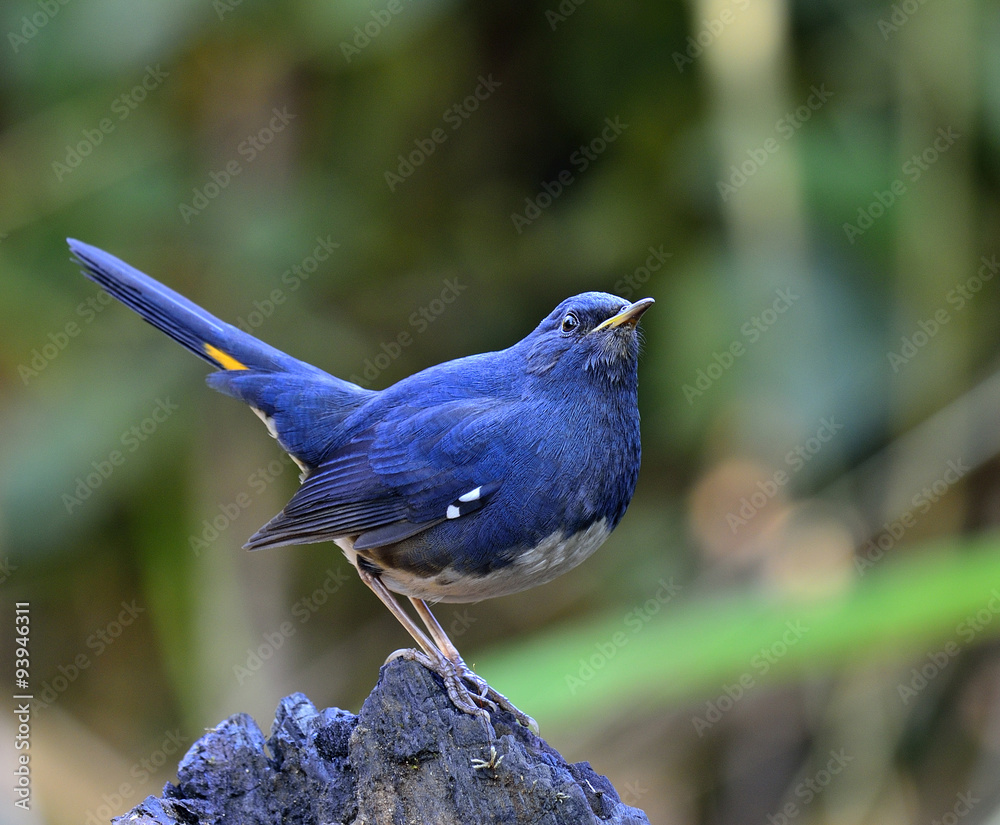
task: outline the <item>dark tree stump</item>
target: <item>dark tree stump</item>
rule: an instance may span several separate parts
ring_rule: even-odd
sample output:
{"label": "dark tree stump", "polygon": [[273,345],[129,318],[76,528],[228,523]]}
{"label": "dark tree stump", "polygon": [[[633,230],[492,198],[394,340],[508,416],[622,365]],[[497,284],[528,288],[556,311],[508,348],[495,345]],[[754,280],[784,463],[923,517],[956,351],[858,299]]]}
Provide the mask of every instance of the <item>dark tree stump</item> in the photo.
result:
{"label": "dark tree stump", "polygon": [[396,660],[382,668],[379,681],[357,716],[334,707],[318,712],[303,694],[293,694],[279,703],[269,740],[247,714],[234,715],[197,741],[178,766],[178,785],[166,784],[162,797],[149,797],[114,823],[191,824],[195,823],[393,825],[486,825],[496,823],[543,825],[648,825],[646,814],[621,802],[611,783],[584,762],[569,764],[545,742],[503,712],[492,714],[495,755],[491,766],[475,768],[474,760],[491,761],[491,744],[484,722],[453,708],[439,679],[417,663]]}

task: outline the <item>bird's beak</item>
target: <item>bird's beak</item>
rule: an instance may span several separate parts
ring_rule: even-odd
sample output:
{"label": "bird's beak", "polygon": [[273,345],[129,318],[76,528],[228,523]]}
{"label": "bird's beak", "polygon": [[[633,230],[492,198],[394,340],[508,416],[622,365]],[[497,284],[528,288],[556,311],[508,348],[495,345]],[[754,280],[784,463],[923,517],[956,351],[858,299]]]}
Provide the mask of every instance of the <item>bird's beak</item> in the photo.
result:
{"label": "bird's beak", "polygon": [[631,304],[623,309],[618,313],[595,327],[591,332],[596,332],[605,329],[613,329],[625,324],[635,327],[638,323],[643,313],[651,306],[655,303],[654,298],[645,298]]}

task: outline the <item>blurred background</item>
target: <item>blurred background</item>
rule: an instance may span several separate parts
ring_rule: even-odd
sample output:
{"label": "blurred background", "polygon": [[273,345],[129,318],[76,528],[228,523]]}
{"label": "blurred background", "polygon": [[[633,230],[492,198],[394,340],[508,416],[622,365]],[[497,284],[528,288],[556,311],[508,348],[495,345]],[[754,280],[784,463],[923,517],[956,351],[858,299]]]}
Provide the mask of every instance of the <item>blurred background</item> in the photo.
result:
{"label": "blurred background", "polygon": [[[203,387],[204,365],[83,280],[64,245],[67,235],[101,246],[288,353],[375,389],[438,361],[513,344],[567,295],[593,289],[658,300],[645,318],[640,383],[644,460],[636,498],[618,531],[587,564],[543,588],[476,605],[441,605],[436,614],[471,664],[540,723],[543,735],[570,760],[588,760],[655,823],[1000,823],[1000,359],[998,353],[1000,17],[994,4],[953,0],[698,0],[687,4],[560,0],[532,3],[416,2],[31,0],[0,8],[0,569],[3,690],[13,692],[13,602],[30,603],[33,810],[24,814],[5,790],[0,820],[55,824],[105,821],[161,790],[185,750],[208,728],[235,712],[250,712],[266,731],[280,697],[301,690],[317,705],[358,710],[387,654],[408,639],[330,544],[247,553],[240,547],[295,491],[298,474],[244,406]],[[0,718],[4,775],[14,768],[14,719]]]}

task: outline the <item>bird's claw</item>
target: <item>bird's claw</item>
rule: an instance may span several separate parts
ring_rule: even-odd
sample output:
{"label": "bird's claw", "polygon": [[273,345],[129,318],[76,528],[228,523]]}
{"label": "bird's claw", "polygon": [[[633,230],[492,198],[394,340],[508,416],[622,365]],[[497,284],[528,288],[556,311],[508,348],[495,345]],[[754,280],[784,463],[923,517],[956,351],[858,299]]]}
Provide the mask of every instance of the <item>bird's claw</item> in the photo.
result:
{"label": "bird's claw", "polygon": [[494,710],[500,709],[513,715],[521,725],[528,728],[538,735],[539,729],[537,722],[531,717],[521,711],[508,699],[490,686],[485,680],[473,671],[461,659],[454,665],[461,679],[473,685],[476,691],[472,694],[482,706],[487,705]]}
{"label": "bird's claw", "polygon": [[410,661],[415,661],[441,677],[443,681],[450,700],[457,709],[470,715],[481,717],[492,737],[492,729],[488,710],[477,704],[475,696],[469,690],[461,679],[452,662],[442,655],[438,658],[433,657],[421,651],[407,648],[395,651],[387,658],[386,662],[400,658]]}
{"label": "bird's claw", "polygon": [[495,690],[484,679],[474,672],[460,659],[456,662],[444,656],[436,657],[415,649],[407,648],[394,651],[386,660],[387,663],[398,658],[417,662],[441,677],[450,699],[455,707],[462,712],[482,718],[491,732],[490,711],[503,710],[513,715],[521,725],[538,734],[539,728],[536,721],[513,705],[506,697]]}

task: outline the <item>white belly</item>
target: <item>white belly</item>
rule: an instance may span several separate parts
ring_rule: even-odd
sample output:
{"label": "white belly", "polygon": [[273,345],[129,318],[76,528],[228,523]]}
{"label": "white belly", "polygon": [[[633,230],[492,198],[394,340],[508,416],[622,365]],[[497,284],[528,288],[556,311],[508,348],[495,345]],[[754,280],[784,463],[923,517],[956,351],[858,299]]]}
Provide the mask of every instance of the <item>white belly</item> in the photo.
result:
{"label": "white belly", "polygon": [[[447,568],[431,577],[421,577],[405,571],[384,570],[379,576],[387,587],[394,592],[434,602],[472,602],[518,592],[550,581],[581,563],[603,544],[610,532],[606,520],[602,519],[574,536],[566,537],[561,531],[554,533],[506,567],[484,576],[463,574]],[[351,538],[334,540],[354,566],[358,564]]]}

